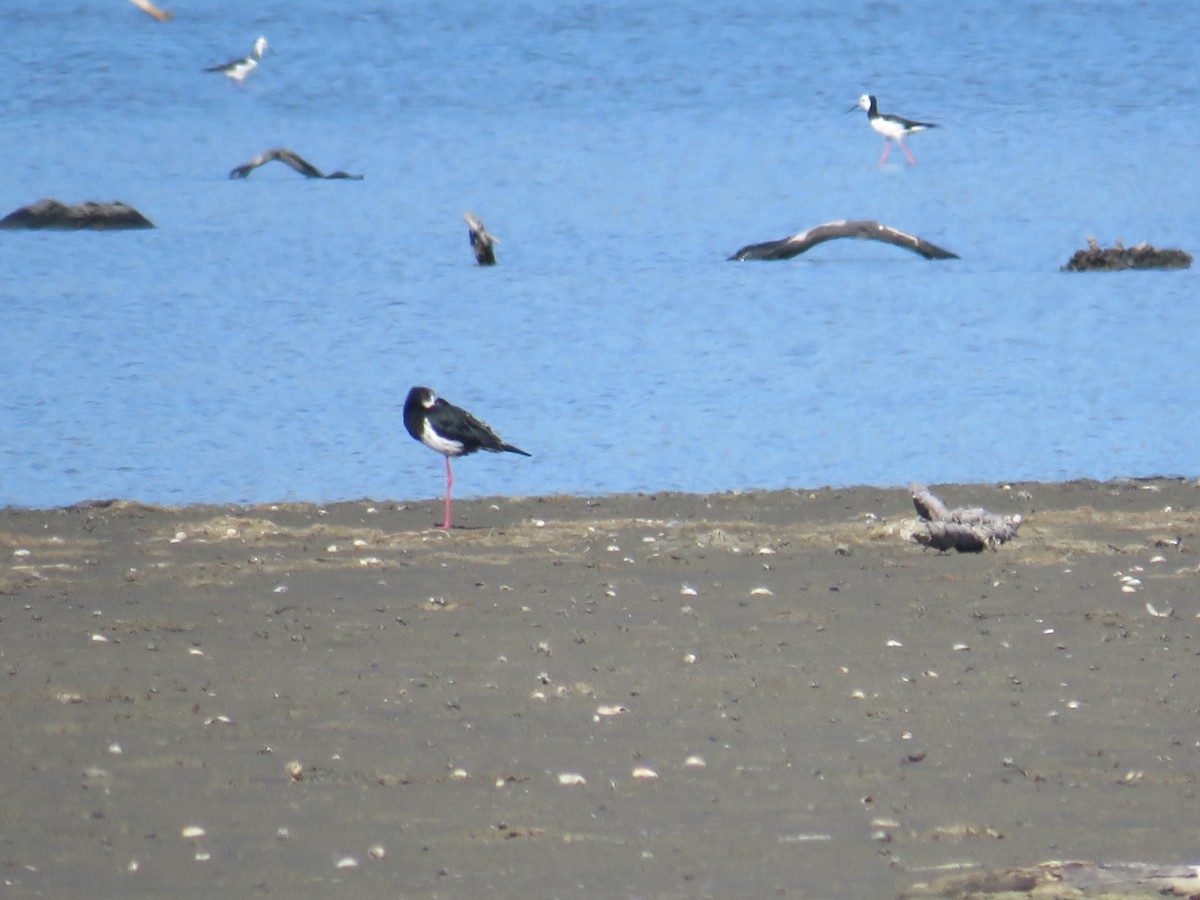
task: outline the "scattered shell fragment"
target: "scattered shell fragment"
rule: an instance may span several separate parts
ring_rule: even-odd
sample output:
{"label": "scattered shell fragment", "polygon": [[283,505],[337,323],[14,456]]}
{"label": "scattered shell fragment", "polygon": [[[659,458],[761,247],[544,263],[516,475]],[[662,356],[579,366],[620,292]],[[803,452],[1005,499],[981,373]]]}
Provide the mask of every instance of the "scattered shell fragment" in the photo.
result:
{"label": "scattered shell fragment", "polygon": [[885,646],[889,648],[903,648],[904,644],[900,641],[895,639],[890,639],[886,642]]}
{"label": "scattered shell fragment", "polygon": [[119,743],[113,741],[107,748],[107,752],[111,755],[123,755],[123,749]]}
{"label": "scattered shell fragment", "polygon": [[285,771],[293,781],[301,781],[304,771],[302,764],[297,760],[292,760],[285,764],[284,769]]}
{"label": "scattered shell fragment", "polygon": [[558,774],[557,779],[559,784],[565,786],[580,786],[586,784],[586,779],[581,774],[575,773],[565,772]]}
{"label": "scattered shell fragment", "polygon": [[1160,611],[1153,606],[1148,600],[1145,604],[1145,608],[1150,615],[1157,618],[1169,618],[1173,613],[1173,607],[1168,607],[1164,610]]}
{"label": "scattered shell fragment", "polygon": [[93,633],[90,638],[93,643],[104,643],[109,642],[109,638],[102,634],[97,633]]}
{"label": "scattered shell fragment", "polygon": [[211,857],[211,853],[201,850],[195,853],[193,857],[195,861],[202,862],[210,861]]}
{"label": "scattered shell fragment", "polygon": [[181,836],[185,839],[192,840],[206,836],[206,830],[202,827],[198,825],[190,825],[184,827],[181,832]]}
{"label": "scattered shell fragment", "polygon": [[625,707],[620,705],[602,705],[597,708],[596,713],[597,719],[604,717],[610,717],[628,713],[629,710]]}
{"label": "scattered shell fragment", "polygon": [[681,587],[680,594],[686,596],[697,596],[698,592],[695,588],[685,583]]}
{"label": "scattered shell fragment", "polygon": [[774,596],[774,593],[768,587],[759,586],[750,591],[750,596]]}
{"label": "scattered shell fragment", "polygon": [[76,704],[83,703],[84,699],[81,694],[74,692],[60,692],[56,695],[56,699],[61,703],[66,704]]}
{"label": "scattered shell fragment", "polygon": [[644,766],[639,766],[632,769],[631,776],[635,779],[657,779],[659,776],[657,772],[651,768]]}
{"label": "scattered shell fragment", "polygon": [[955,651],[969,651],[970,647],[967,643],[957,642],[951,647]]}
{"label": "scattered shell fragment", "polygon": [[684,762],[684,767],[695,768],[705,767],[707,764],[703,756],[696,754],[692,754],[687,757]]}
{"label": "scattered shell fragment", "polygon": [[779,842],[784,844],[793,843],[823,842],[832,840],[832,834],[804,833],[805,834],[779,835]]}
{"label": "scattered shell fragment", "polygon": [[356,868],[359,866],[359,862],[355,857],[349,856],[344,856],[335,863],[335,868],[342,869]]}
{"label": "scattered shell fragment", "polygon": [[205,656],[204,651],[197,647],[191,647],[187,650],[189,655],[198,656]]}
{"label": "scattered shell fragment", "polygon": [[188,534],[184,531],[179,531],[170,539],[170,543],[179,543],[187,540]]}
{"label": "scattered shell fragment", "polygon": [[855,689],[857,690],[852,691],[850,695],[851,699],[861,700],[865,700],[866,696],[865,692],[860,689]]}
{"label": "scattered shell fragment", "polygon": [[470,776],[466,769],[460,767],[454,769],[450,774],[450,779],[460,781],[469,780]]}
{"label": "scattered shell fragment", "polygon": [[386,855],[386,848],[381,844],[375,844],[368,848],[367,853],[368,857],[375,860],[385,859]]}

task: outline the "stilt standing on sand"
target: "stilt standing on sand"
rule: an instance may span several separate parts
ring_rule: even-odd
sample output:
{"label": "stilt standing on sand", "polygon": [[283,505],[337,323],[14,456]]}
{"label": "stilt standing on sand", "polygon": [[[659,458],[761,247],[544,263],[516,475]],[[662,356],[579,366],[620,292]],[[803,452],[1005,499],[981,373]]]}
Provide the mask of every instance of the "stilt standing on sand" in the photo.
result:
{"label": "stilt standing on sand", "polygon": [[510,452],[526,456],[532,455],[501,440],[491,428],[466,411],[436,396],[432,389],[415,385],[407,396],[403,410],[404,424],[410,435],[431,449],[444,455],[446,470],[446,487],[444,517],[441,527],[448,531],[451,527],[451,493],[453,480],[450,458],[468,455],[482,449],[492,452]]}

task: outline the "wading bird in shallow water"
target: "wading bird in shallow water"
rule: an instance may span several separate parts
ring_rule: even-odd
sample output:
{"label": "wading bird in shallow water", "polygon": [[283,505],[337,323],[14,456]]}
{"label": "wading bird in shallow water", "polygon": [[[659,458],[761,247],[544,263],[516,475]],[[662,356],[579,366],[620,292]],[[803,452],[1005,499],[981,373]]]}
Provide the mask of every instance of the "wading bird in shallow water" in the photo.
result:
{"label": "wading bird in shallow water", "polygon": [[204,68],[204,72],[217,72],[223,74],[235,82],[240,84],[258,65],[269,45],[265,37],[260,36],[255,42],[251,55],[222,64]]}
{"label": "wading bird in shallow water", "polygon": [[893,115],[878,113],[877,98],[873,95],[864,94],[859,99],[858,103],[846,112],[852,112],[857,109],[866,110],[871,128],[885,138],[885,147],[880,160],[880,165],[886,161],[890,147],[890,142],[895,140],[913,165],[916,162],[904,143],[903,138],[911,134],[938,126],[934,123],[920,122]]}
{"label": "wading bird in shallow water", "polygon": [[436,396],[432,389],[415,385],[408,394],[403,409],[403,418],[406,429],[412,437],[445,457],[446,483],[444,518],[441,527],[448,531],[451,527],[451,492],[453,484],[451,458],[468,455],[481,449],[496,453],[505,451],[527,456],[531,454],[501,440],[491,428],[466,411]]}

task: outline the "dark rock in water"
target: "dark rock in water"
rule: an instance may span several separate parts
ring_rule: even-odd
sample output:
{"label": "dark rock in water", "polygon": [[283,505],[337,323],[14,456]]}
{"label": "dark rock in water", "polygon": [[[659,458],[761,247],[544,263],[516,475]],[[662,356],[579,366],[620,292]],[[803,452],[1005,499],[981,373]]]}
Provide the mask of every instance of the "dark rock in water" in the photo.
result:
{"label": "dark rock in water", "polygon": [[1127,249],[1119,240],[1111,248],[1100,248],[1094,239],[1089,237],[1087,249],[1077,251],[1062,269],[1066,271],[1119,271],[1129,269],[1188,269],[1193,261],[1191,255],[1179,249],[1159,250],[1144,242]]}
{"label": "dark rock in water", "polygon": [[52,199],[42,199],[15,210],[0,220],[0,229],[114,230],[155,228],[154,224],[135,209],[122,202],[100,203],[89,201],[79,204],[68,205]]}

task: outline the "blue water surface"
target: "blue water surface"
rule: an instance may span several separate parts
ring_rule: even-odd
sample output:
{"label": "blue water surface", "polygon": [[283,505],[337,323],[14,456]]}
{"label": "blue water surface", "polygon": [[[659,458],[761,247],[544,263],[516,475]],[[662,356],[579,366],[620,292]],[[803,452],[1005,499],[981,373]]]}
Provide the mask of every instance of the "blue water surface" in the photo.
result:
{"label": "blue water surface", "polygon": [[[595,493],[1197,474],[1197,270],[1099,275],[1058,271],[1086,238],[1199,249],[1197,4],[1184,0],[1129,6],[1095,2],[804,2],[763,13],[742,3],[506,1],[488,5],[290,0],[176,3],[174,21],[159,24],[127,2],[68,2],[5,7],[0,20],[9,89],[0,96],[1,214],[42,197],[127,201],[157,223],[154,231],[111,233],[0,232],[0,505],[44,507],[109,496],[168,503],[435,497],[442,491],[442,461],[406,436],[399,410],[409,386],[423,383],[483,418],[533,458],[483,454],[456,465],[456,495]],[[736,248],[841,218],[874,218],[956,251],[962,259],[934,263],[884,244],[836,240],[789,262],[726,262]],[[869,90],[885,110],[940,124],[909,140],[915,167],[895,149],[880,166],[882,143],[852,104]],[[307,181],[276,163],[234,182],[227,170],[272,146],[289,146],[320,167],[365,174],[363,182]],[[200,69],[247,52],[260,33],[272,47],[243,88]],[[501,238],[496,268],[476,267],[460,215],[470,208]]]}

